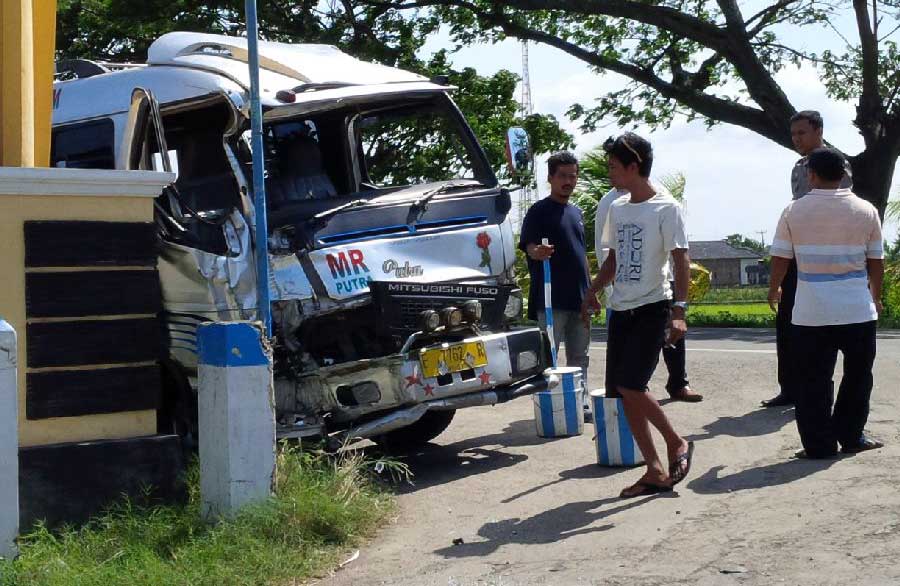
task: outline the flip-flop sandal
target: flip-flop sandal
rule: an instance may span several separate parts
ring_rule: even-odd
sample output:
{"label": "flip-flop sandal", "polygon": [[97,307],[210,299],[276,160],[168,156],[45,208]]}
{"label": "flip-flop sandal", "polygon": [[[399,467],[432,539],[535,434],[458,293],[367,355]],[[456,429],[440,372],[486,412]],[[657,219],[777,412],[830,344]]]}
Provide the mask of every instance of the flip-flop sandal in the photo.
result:
{"label": "flip-flop sandal", "polygon": [[[684,479],[690,471],[694,447],[694,441],[688,441],[688,450],[684,453],[678,456],[675,461],[670,464],[669,471],[672,486],[674,486],[684,480]],[[687,465],[682,469],[681,467],[682,461]]]}
{"label": "flip-flop sandal", "polygon": [[[672,490],[671,486],[660,485],[644,481],[640,481],[622,490],[620,494],[620,498],[632,498],[671,492]],[[631,489],[640,489],[635,492],[629,492]]]}

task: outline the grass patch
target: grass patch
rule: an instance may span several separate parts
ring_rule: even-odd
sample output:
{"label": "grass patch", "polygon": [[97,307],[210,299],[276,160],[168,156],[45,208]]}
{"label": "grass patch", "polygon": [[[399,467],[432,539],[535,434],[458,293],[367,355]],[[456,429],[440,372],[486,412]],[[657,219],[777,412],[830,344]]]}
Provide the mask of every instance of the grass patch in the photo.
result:
{"label": "grass patch", "polygon": [[775,327],[775,313],[771,311],[768,303],[705,304],[696,304],[689,307],[687,317],[688,325],[698,327],[751,327],[770,328]]}
{"label": "grass patch", "polygon": [[737,303],[760,302],[767,302],[768,286],[745,286],[743,287],[728,287],[710,288],[703,297],[702,304],[717,303]]}
{"label": "grass patch", "polygon": [[167,586],[274,585],[291,584],[320,574],[335,566],[350,547],[369,534],[393,511],[393,497],[374,480],[374,469],[409,474],[402,463],[367,460],[355,452],[333,457],[284,446],[277,457],[277,494],[266,502],[246,508],[236,518],[210,526],[200,516],[199,471],[195,464],[189,472],[189,499],[186,505],[143,508],[125,501],[84,527],[51,531],[41,527],[20,538],[20,556],[16,561],[0,563],[0,583],[4,586],[22,585],[49,586]]}

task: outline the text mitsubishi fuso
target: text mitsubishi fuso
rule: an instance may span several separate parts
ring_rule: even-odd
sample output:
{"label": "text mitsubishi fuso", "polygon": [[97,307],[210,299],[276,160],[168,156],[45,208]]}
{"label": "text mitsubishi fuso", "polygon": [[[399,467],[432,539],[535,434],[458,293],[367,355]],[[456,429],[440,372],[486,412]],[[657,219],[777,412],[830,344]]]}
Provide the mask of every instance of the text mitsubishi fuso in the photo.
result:
{"label": "text mitsubishi fuso", "polygon": [[255,234],[249,126],[249,84],[246,39],[193,33],[167,33],[151,45],[146,65],[117,65],[78,61],[60,63],[54,92],[52,164],[64,168],[173,169],[178,180],[156,200],[164,347],[164,423],[190,441],[196,437],[196,327],[205,321],[257,319],[255,246],[267,246],[273,315],[276,413],[279,437],[323,436],[335,443],[364,437],[403,450],[433,439],[449,425],[457,409],[505,402],[547,387],[541,374],[548,364],[548,346],[539,328],[512,326],[522,313],[522,297],[512,276],[515,248],[508,191],[501,189],[475,136],[448,94],[451,88],[405,71],[356,60],[330,46],[260,43],[260,88],[263,107],[269,234]]}

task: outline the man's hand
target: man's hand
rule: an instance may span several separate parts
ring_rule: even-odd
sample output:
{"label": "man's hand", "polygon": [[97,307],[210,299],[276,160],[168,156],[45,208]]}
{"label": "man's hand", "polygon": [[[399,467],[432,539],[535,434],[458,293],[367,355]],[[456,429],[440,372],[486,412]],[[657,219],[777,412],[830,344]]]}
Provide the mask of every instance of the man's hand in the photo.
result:
{"label": "man's hand", "polygon": [[669,329],[669,334],[665,344],[672,346],[685,336],[687,329],[686,321],[683,316],[679,317],[675,315],[670,322]]}
{"label": "man's hand", "polygon": [[881,300],[879,299],[874,299],[874,302],[877,314],[879,316],[882,314],[883,310],[883,304]]}
{"label": "man's hand", "polygon": [[770,288],[768,295],[768,302],[770,307],[772,311],[777,313],[779,305],[781,301],[781,291],[780,287],[774,289]]}
{"label": "man's hand", "polygon": [[532,260],[539,261],[545,260],[551,257],[554,252],[554,245],[532,244],[527,247],[527,254]]}
{"label": "man's hand", "polygon": [[602,307],[597,298],[597,294],[590,289],[587,291],[581,307],[581,314],[582,320],[589,330],[591,326],[591,316],[596,313],[602,311]]}

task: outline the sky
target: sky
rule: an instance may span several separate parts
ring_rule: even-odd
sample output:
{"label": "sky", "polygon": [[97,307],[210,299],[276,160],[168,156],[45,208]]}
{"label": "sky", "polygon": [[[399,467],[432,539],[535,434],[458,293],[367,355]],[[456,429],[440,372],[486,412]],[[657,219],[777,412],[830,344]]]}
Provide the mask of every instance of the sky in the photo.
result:
{"label": "sky", "polygon": [[[669,129],[620,128],[612,122],[594,133],[582,135],[576,122],[569,121],[564,112],[574,103],[588,104],[608,91],[621,86],[623,79],[614,74],[597,75],[582,62],[556,49],[530,43],[529,54],[532,99],[535,113],[553,114],[576,139],[576,154],[581,154],[602,143],[605,138],[631,129],[652,141],[655,156],[653,177],[679,172],[685,175],[688,231],[691,240],[719,240],[730,234],[738,233],[770,244],[779,215],[791,198],[789,178],[797,154],[748,130],[736,126],[721,124],[709,130],[703,122],[674,121]],[[854,103],[829,100],[814,68],[787,67],[775,77],[797,110],[815,109],[821,112],[825,121],[825,139],[847,153],[855,154],[863,148],[863,140],[852,125]],[[521,74],[521,45],[512,39],[495,45],[470,45],[452,55],[454,68],[473,67],[482,75],[489,75],[503,68]],[[841,47],[838,36],[825,29],[819,28],[798,31],[795,27],[791,32],[791,43],[817,50],[827,46],[837,50]],[[436,35],[422,50],[424,54],[452,46],[447,35]],[[536,164],[540,197],[546,195],[546,166],[540,158]],[[887,224],[884,234],[892,240],[897,234],[897,226]],[[899,197],[900,176],[897,172],[892,193]]]}

